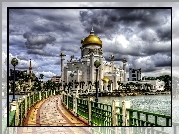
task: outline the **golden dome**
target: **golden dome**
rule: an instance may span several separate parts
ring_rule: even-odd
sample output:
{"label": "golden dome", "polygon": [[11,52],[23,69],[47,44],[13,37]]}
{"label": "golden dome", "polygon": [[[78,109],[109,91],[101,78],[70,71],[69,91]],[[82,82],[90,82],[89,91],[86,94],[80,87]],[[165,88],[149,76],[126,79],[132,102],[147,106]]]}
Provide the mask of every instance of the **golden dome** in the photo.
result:
{"label": "golden dome", "polygon": [[98,37],[94,34],[93,27],[92,29],[89,36],[87,37],[83,40],[81,40],[82,46],[85,47],[83,46],[93,45],[97,45],[101,47],[102,47],[102,42],[99,37]]}
{"label": "golden dome", "polygon": [[108,78],[104,78],[102,79],[105,83],[109,82],[110,79]]}

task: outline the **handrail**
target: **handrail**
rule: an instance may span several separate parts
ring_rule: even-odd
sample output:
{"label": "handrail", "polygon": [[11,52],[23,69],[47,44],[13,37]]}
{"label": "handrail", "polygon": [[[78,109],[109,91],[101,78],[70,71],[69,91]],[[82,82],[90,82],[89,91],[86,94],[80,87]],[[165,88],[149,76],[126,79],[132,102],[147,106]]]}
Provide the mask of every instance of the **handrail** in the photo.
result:
{"label": "handrail", "polygon": [[[17,123],[19,125],[17,126],[21,126],[22,124],[23,119],[26,117],[26,112],[34,105],[38,102],[44,99],[49,97],[51,95],[57,95],[61,93],[61,91],[55,91],[55,89],[53,93],[51,89],[50,91],[45,91],[35,92],[30,95],[31,96],[26,96],[21,99],[22,100],[17,102],[18,106],[19,112],[18,110],[19,115],[17,115],[19,118],[19,120],[16,120],[17,121],[19,122],[15,123],[14,124],[15,120],[15,118],[16,110],[10,112],[9,117],[10,117],[9,120],[9,126],[16,126]],[[41,94],[41,98],[40,100],[40,96]],[[13,121],[14,119],[14,122]]]}
{"label": "handrail", "polygon": [[[84,119],[91,123],[91,125],[100,126],[146,126],[170,126],[171,116],[152,112],[150,112],[128,108],[124,109],[123,107],[117,106],[116,105],[114,101],[114,106],[110,104],[107,104],[99,102],[97,103],[91,100],[89,100],[72,96],[65,94],[64,94],[63,98],[63,103],[69,110],[76,112],[75,114],[79,115],[80,116]],[[166,124],[160,124],[159,121],[161,120],[157,119],[161,117],[165,119],[166,119]],[[149,119],[152,119],[148,117],[151,115],[154,116],[154,122],[150,122]],[[75,111],[75,100],[73,99],[76,99],[77,103],[77,110]],[[143,114],[146,116],[145,120],[139,117],[143,116],[139,114]],[[134,117],[132,113],[137,112],[137,117]],[[126,114],[124,113],[128,112],[127,116],[122,114]],[[67,102],[68,99],[68,104]]]}

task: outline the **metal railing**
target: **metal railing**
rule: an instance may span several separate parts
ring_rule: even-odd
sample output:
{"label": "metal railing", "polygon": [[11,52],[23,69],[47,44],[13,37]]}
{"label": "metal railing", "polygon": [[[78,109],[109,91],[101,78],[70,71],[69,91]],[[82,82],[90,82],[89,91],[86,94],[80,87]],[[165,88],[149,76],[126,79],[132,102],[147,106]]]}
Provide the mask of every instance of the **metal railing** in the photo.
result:
{"label": "metal railing", "polygon": [[[80,116],[84,119],[86,119],[91,126],[159,126],[171,126],[171,116],[160,114],[153,113],[140,110],[136,110],[134,109],[128,108],[130,102],[124,102],[122,103],[122,107],[118,106],[116,101],[114,101],[114,105],[93,102],[86,99],[78,98],[76,95],[76,97],[65,94],[63,96],[63,103],[66,107],[72,111],[74,111],[74,115],[76,115]],[[75,98],[77,101],[77,109],[76,109],[74,101]],[[163,122],[161,118],[165,119],[165,123]]]}
{"label": "metal railing", "polygon": [[[26,116],[28,110],[34,105],[41,100],[47,98],[51,95],[56,95],[61,94],[61,91],[53,91],[55,92],[49,91],[43,91],[41,92],[36,92],[32,94],[29,96],[24,96],[24,97],[19,99],[16,103],[18,108],[15,109],[17,110],[10,111],[9,116],[9,126],[21,126],[23,122],[23,120]],[[17,116],[15,116],[16,114]],[[15,118],[17,117],[17,119]]]}
{"label": "metal railing", "polygon": [[91,103],[91,121],[93,125],[102,126],[112,126],[112,106],[107,104],[92,102]]}
{"label": "metal railing", "polygon": [[84,99],[77,98],[77,115],[78,115],[82,117],[87,120],[88,120],[88,101],[86,100],[82,100]]}
{"label": "metal railing", "polygon": [[69,110],[73,110],[73,97],[68,97],[68,104]]}
{"label": "metal railing", "polygon": [[[171,126],[171,116],[168,116],[166,115],[153,113],[140,110],[137,110],[128,108],[127,110],[129,113],[129,126]],[[165,119],[165,123],[162,122],[162,119],[159,119],[161,118]],[[141,119],[141,115],[143,115],[143,118],[145,118],[145,119]],[[153,122],[148,120],[150,119],[154,120]],[[137,116],[134,116],[134,114],[135,112]]]}

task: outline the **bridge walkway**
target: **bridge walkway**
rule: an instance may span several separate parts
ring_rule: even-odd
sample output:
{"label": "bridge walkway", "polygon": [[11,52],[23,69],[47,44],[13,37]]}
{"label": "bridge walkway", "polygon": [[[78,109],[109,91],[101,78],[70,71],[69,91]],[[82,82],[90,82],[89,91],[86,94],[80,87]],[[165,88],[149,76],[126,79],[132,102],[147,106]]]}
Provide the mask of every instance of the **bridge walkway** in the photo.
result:
{"label": "bridge walkway", "polygon": [[[84,127],[86,128],[81,129],[81,127],[62,127],[63,126],[88,126],[80,120],[75,117],[66,110],[62,105],[61,98],[63,96],[58,95],[56,96],[52,96],[39,102],[29,110],[25,120],[23,122],[23,126],[44,126],[42,130],[41,128],[41,131],[45,132],[45,126],[59,126],[60,128],[60,129],[54,129],[56,128],[55,127],[51,127],[53,131],[57,130],[59,133],[59,130],[61,131],[61,128],[62,128],[62,131],[64,128],[64,134],[67,133],[72,133],[76,134],[76,133],[80,134],[85,133],[89,133],[88,128]],[[20,130],[22,133],[26,133],[36,131],[34,127],[28,128],[25,127]],[[39,127],[38,130],[40,130]]]}

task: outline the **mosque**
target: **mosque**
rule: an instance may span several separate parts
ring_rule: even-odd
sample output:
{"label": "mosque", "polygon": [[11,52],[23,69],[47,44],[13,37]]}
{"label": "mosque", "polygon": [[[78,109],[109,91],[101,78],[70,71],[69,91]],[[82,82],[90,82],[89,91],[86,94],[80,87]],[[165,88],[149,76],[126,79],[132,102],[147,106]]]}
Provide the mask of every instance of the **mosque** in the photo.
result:
{"label": "mosque", "polygon": [[[112,90],[120,88],[117,82],[118,81],[123,82],[127,81],[126,76],[126,64],[127,60],[124,58],[122,62],[123,62],[123,68],[120,68],[115,65],[114,64],[114,55],[110,55],[111,62],[107,62],[103,56],[102,43],[101,39],[96,35],[95,34],[93,29],[92,27],[90,34],[85,38],[81,40],[81,42],[82,46],[80,47],[81,51],[81,58],[79,59],[74,59],[74,55],[71,56],[71,60],[66,62],[68,63],[66,65],[64,65],[65,55],[66,57],[65,53],[62,52],[60,56],[61,56],[61,70],[62,84],[76,81],[77,82],[85,82],[84,87],[84,89],[89,89],[89,82],[94,84],[96,81],[96,70],[95,72],[96,66],[95,68],[94,63],[97,59],[99,61],[101,65],[99,66],[98,71],[98,78],[97,78],[99,82],[99,89],[104,90],[108,89]],[[79,85],[77,88],[79,89]],[[93,90],[95,87],[94,85]]]}

